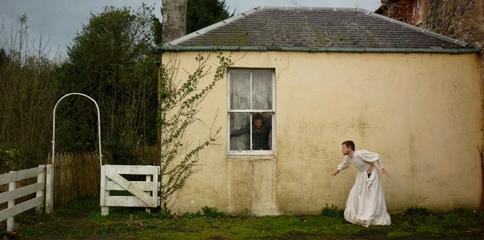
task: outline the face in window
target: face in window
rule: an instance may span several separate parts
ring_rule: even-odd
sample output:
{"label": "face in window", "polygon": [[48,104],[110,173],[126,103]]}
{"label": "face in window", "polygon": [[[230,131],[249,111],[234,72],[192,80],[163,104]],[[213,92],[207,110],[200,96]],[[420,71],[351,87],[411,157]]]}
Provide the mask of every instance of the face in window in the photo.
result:
{"label": "face in window", "polygon": [[263,124],[263,120],[261,119],[257,119],[256,121],[255,119],[254,125],[257,130],[260,130],[261,129]]}

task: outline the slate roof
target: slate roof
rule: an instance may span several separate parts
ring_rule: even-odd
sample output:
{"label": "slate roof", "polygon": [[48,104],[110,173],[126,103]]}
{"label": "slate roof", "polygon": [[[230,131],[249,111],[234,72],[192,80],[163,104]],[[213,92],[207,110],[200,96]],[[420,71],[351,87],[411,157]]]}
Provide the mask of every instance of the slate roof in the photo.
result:
{"label": "slate roof", "polygon": [[418,28],[378,14],[359,9],[331,8],[304,8],[298,7],[288,8],[266,7],[259,7],[174,40],[162,46],[162,51],[216,51],[220,50],[263,51],[324,51],[347,52],[443,52],[448,53],[476,52],[480,50],[460,41]]}

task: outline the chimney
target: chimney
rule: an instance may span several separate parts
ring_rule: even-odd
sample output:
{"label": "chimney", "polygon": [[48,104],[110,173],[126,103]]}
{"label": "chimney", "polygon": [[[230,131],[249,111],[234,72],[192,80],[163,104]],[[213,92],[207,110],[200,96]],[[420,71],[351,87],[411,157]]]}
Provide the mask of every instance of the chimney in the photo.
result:
{"label": "chimney", "polygon": [[162,18],[163,16],[162,25],[162,39],[163,43],[169,42],[180,37],[184,36],[186,33],[186,18],[187,4],[187,0],[162,0]]}

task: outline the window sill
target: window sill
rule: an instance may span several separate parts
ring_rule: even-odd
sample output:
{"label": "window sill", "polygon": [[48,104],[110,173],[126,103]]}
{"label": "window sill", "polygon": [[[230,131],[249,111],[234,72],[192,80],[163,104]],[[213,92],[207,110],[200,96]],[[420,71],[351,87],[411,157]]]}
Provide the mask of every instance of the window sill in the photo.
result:
{"label": "window sill", "polygon": [[260,154],[256,155],[240,154],[231,154],[227,155],[227,159],[231,161],[269,161],[274,160],[276,159],[274,155],[272,153],[270,154]]}

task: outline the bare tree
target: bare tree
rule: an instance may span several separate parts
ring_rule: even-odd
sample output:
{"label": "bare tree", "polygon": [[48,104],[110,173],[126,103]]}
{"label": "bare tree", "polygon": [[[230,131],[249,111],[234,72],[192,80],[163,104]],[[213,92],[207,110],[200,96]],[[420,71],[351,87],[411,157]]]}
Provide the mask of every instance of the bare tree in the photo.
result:
{"label": "bare tree", "polygon": [[51,109],[58,92],[54,78],[57,66],[52,60],[46,50],[46,46],[40,39],[39,42],[29,41],[28,22],[28,17],[24,14],[18,18],[15,26],[8,30],[2,26],[0,30],[0,172],[34,166],[45,160],[48,150],[48,141],[50,134]]}
{"label": "bare tree", "polygon": [[482,40],[480,39],[479,30],[480,22],[478,9],[479,5],[476,0],[444,0],[440,1],[428,1],[428,8],[425,14],[423,23],[425,28],[443,35],[459,39],[471,43],[475,43]]}

